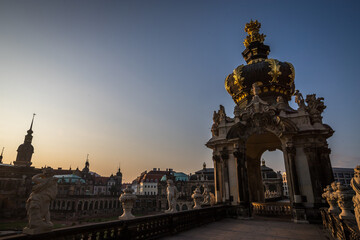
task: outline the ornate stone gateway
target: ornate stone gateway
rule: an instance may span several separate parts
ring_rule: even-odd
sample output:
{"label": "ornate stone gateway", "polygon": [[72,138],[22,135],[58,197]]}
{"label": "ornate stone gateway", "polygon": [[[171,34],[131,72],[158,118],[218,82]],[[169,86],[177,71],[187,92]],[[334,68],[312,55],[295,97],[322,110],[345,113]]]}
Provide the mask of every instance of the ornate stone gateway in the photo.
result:
{"label": "ornate stone gateway", "polygon": [[[246,48],[242,54],[247,64],[238,66],[225,80],[225,87],[236,104],[234,111],[234,118],[227,117],[223,105],[213,116],[212,137],[205,145],[212,149],[215,172],[216,203],[228,203],[239,206],[245,214],[250,214],[250,202],[264,202],[264,194],[260,169],[260,157],[267,150],[282,150],[284,157],[293,218],[296,222],[320,218],[319,208],[323,205],[321,193],[323,189],[333,181],[333,174],[329,157],[330,151],[328,147],[327,140],[334,132],[330,126],[322,123],[322,112],[326,107],[323,102],[323,98],[317,98],[315,94],[308,95],[304,101],[301,93],[295,89],[294,81],[295,75],[294,67],[289,63],[267,58],[270,51],[269,46],[263,44],[265,35],[258,33],[261,25],[258,21],[252,21],[245,26],[245,30],[248,34],[244,42]],[[292,109],[288,103],[293,95],[298,105],[298,109]]]}

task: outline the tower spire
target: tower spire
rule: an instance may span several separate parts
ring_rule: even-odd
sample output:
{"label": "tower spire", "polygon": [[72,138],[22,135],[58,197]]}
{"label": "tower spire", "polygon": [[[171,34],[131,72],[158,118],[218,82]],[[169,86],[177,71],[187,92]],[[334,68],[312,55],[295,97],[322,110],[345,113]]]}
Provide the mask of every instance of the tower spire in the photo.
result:
{"label": "tower spire", "polygon": [[36,114],[34,113],[33,112],[33,117],[31,123],[29,131],[31,131],[32,133],[32,128],[34,120],[34,118]]}

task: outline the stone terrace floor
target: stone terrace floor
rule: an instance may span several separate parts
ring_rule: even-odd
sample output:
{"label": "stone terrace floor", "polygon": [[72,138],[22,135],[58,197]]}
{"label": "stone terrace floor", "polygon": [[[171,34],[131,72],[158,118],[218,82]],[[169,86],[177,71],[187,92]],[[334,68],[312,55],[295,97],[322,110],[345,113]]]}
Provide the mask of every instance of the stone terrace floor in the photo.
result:
{"label": "stone terrace floor", "polygon": [[183,232],[173,236],[162,238],[164,240],[184,240],[193,239],[200,240],[204,239],[209,240],[221,239],[232,240],[239,240],[243,239],[250,240],[287,240],[291,239],[298,240],[327,240],[334,239],[322,227],[321,225],[309,224],[297,224],[289,221],[266,218],[256,218],[248,220],[228,219],[223,219],[222,221],[216,222]]}

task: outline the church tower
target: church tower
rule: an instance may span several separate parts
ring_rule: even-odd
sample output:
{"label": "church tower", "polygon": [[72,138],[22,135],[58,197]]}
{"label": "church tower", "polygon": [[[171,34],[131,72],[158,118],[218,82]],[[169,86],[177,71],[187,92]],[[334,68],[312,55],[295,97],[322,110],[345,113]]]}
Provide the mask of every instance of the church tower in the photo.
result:
{"label": "church tower", "polygon": [[30,128],[27,132],[27,135],[25,136],[24,143],[19,146],[17,150],[18,154],[17,155],[16,161],[14,163],[15,166],[30,167],[32,163],[31,161],[32,155],[34,152],[34,148],[31,143],[32,143],[32,138],[33,138],[32,134],[33,132],[32,130],[35,114],[33,114],[32,122],[31,123]]}

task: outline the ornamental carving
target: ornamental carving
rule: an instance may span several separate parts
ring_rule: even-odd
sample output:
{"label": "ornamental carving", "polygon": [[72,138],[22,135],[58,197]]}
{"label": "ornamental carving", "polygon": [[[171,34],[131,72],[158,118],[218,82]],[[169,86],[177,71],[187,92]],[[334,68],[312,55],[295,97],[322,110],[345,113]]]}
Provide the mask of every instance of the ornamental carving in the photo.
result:
{"label": "ornamental carving", "polygon": [[353,219],[355,218],[351,211],[353,208],[352,197],[353,199],[354,193],[350,188],[343,185],[339,182],[337,182],[337,187],[336,194],[338,206],[340,207],[341,211],[340,215],[339,213],[339,218],[342,219]]}
{"label": "ornamental carving", "polygon": [[322,121],[322,117],[321,115],[324,110],[326,107],[323,102],[324,98],[320,97],[321,98],[316,98],[316,94],[306,95],[306,100],[307,106],[305,107],[306,111],[310,114],[310,119],[311,117],[312,124],[317,123],[321,123]]}
{"label": "ornamental carving", "polygon": [[245,66],[243,65],[241,65],[239,66],[233,70],[234,84],[236,86],[238,86],[239,90],[240,91],[245,88],[247,87],[243,84],[244,79],[245,78],[241,76],[243,67]]}
{"label": "ornamental carving", "polygon": [[28,217],[28,226],[24,228],[23,232],[29,234],[34,234],[49,231],[53,228],[53,224],[50,220],[50,212],[49,210],[50,202],[56,198],[57,192],[57,178],[53,178],[53,170],[50,168],[45,168],[43,172],[32,177],[32,181],[37,185],[33,186],[32,192],[27,200],[26,204],[26,208]]}
{"label": "ornamental carving", "polygon": [[294,84],[295,75],[295,71],[294,67],[291,63],[287,62],[284,62],[289,65],[291,72],[292,73],[287,76],[290,78],[290,82],[288,84],[289,87],[292,87]]}
{"label": "ornamental carving", "polygon": [[220,122],[224,120],[226,121],[227,117],[226,115],[224,106],[220,105],[220,108],[218,112],[214,111],[213,116],[213,124],[211,130],[213,136],[218,136],[219,134],[219,129],[218,129]]}
{"label": "ornamental carving", "polygon": [[354,176],[351,181],[351,186],[354,191],[355,191],[355,196],[354,194],[352,201],[353,199],[355,217],[357,222],[358,228],[360,231],[360,165],[354,169]]}
{"label": "ornamental carving", "polygon": [[280,70],[280,65],[278,60],[274,59],[266,59],[265,61],[269,63],[270,71],[268,73],[272,78],[273,79],[269,82],[272,83],[277,83],[279,82],[278,77],[283,73]]}
{"label": "ornamental carving", "polygon": [[261,22],[260,24],[257,20],[253,21],[251,19],[250,23],[246,23],[244,31],[248,33],[248,35],[243,42],[245,47],[247,47],[251,44],[250,43],[258,41],[258,42],[263,43],[265,39],[266,35],[258,33],[261,27]]}
{"label": "ornamental carving", "polygon": [[326,200],[329,205],[328,212],[331,213],[338,214],[340,211],[337,204],[337,199],[335,194],[334,193],[333,188],[329,185],[324,189],[324,193],[322,195],[323,198],[326,199]]}

